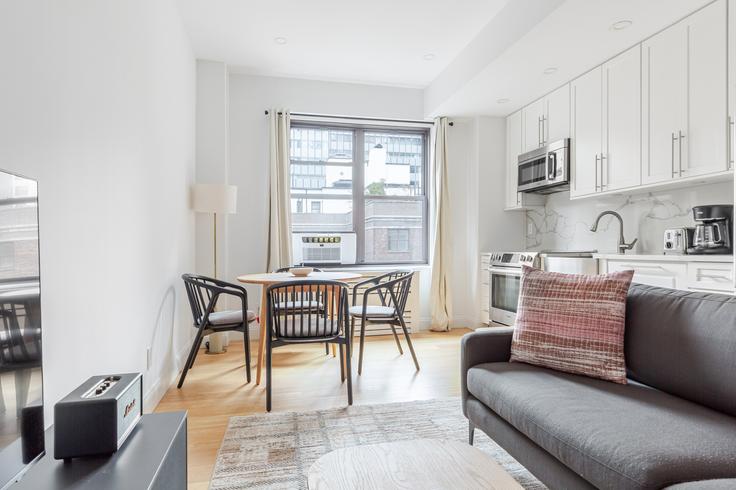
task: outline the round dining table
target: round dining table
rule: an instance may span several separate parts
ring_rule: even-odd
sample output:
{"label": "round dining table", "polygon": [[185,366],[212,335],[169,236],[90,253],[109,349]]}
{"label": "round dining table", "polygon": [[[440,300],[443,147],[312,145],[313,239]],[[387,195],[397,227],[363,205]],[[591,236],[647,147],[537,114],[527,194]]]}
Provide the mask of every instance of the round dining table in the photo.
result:
{"label": "round dining table", "polygon": [[259,322],[260,328],[257,366],[256,385],[259,385],[261,380],[262,366],[264,361],[266,337],[266,322],[264,317],[266,310],[266,296],[265,291],[268,286],[279,283],[307,280],[351,281],[362,278],[361,274],[355,272],[335,271],[315,271],[306,276],[296,276],[289,272],[279,272],[247,274],[236,277],[238,281],[245,284],[254,284],[262,286],[261,303],[259,313]]}

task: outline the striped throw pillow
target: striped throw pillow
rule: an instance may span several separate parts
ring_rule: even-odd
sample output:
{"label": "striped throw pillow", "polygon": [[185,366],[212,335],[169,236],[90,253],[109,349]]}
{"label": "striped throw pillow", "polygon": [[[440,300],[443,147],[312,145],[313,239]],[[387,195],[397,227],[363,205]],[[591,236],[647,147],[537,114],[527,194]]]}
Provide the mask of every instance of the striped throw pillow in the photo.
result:
{"label": "striped throw pillow", "polygon": [[601,275],[583,275],[548,272],[524,266],[522,274],[516,324],[511,347],[511,361],[532,364],[556,370],[598,378],[626,385],[626,374],[624,354],[624,340],[626,296],[635,271],[623,271]]}

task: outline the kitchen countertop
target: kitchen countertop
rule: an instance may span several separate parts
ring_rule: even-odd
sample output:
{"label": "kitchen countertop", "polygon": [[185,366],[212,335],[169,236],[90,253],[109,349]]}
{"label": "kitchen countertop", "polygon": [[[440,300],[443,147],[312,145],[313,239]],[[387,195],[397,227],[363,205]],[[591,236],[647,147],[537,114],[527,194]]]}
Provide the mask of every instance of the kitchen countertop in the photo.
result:
{"label": "kitchen countertop", "polygon": [[676,255],[654,254],[626,254],[604,253],[596,253],[592,256],[597,259],[623,260],[638,261],[661,261],[684,262],[709,262],[732,263],[734,260],[733,255]]}

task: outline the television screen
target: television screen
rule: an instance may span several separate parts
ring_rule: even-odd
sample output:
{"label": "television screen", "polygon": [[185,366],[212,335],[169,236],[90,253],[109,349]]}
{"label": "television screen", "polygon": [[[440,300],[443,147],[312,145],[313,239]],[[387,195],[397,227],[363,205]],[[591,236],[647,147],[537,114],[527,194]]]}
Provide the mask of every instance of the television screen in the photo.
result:
{"label": "television screen", "polygon": [[19,477],[28,466],[44,454],[43,393],[42,386],[41,319],[39,256],[39,235],[37,185],[34,180],[0,171],[0,488],[10,485]]}

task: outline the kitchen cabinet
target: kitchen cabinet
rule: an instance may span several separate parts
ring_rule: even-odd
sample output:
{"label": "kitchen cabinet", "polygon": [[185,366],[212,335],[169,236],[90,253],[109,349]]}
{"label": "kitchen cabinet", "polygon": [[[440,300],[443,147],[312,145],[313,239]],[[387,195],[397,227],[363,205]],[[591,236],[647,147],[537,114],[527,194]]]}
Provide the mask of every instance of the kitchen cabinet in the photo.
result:
{"label": "kitchen cabinet", "polygon": [[601,192],[628,188],[640,185],[641,152],[641,130],[640,47],[636,46],[571,82],[571,134],[572,138],[571,173],[571,197],[579,197]]}
{"label": "kitchen cabinet", "polygon": [[523,149],[522,153],[536,149],[550,142],[570,137],[570,85],[566,84],[542,98],[530,104],[522,109],[522,130],[523,138],[522,145]]}
{"label": "kitchen cabinet", "polygon": [[523,111],[519,111],[507,117],[506,122],[507,126],[506,131],[506,164],[505,168],[506,188],[505,210],[523,210],[532,207],[544,205],[544,197],[536,194],[519,193],[517,189],[518,183],[518,155],[524,152],[522,143],[524,138],[522,121],[523,115]]}
{"label": "kitchen cabinet", "polygon": [[687,264],[683,263],[669,262],[656,262],[650,261],[642,262],[623,260],[608,260],[605,268],[606,272],[614,272],[628,270],[634,270],[633,282],[655,286],[676,289],[686,289],[688,280],[687,269]]}
{"label": "kitchen cabinet", "polygon": [[642,168],[642,183],[648,184],[713,173],[727,170],[727,77],[726,0],[718,0],[642,43],[643,146],[645,150]]}
{"label": "kitchen cabinet", "polygon": [[490,263],[490,258],[491,254],[485,253],[480,255],[480,262],[479,279],[480,285],[479,289],[480,293],[480,306],[479,310],[480,320],[481,323],[487,325],[490,323],[490,274],[488,270]]}
{"label": "kitchen cabinet", "polygon": [[602,68],[598,67],[571,82],[571,146],[571,178],[570,193],[571,197],[578,197],[593,194],[600,190],[599,179],[599,162],[603,146],[602,81]]}
{"label": "kitchen cabinet", "polygon": [[723,262],[731,258],[727,256],[671,255],[642,255],[627,257],[614,254],[603,254],[599,258],[599,269],[602,273],[629,270],[634,270],[633,282],[662,287],[684,290],[734,294],[734,265],[732,261]]}

